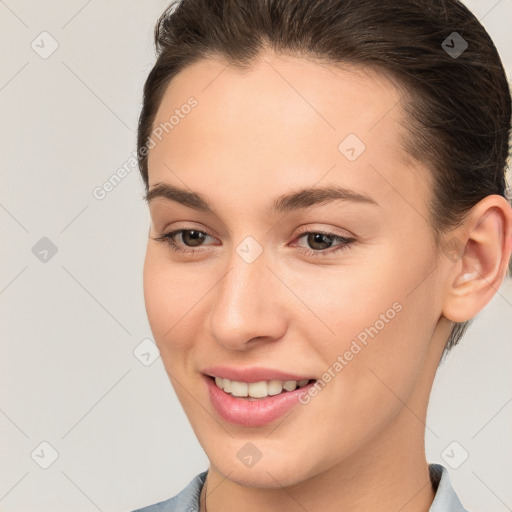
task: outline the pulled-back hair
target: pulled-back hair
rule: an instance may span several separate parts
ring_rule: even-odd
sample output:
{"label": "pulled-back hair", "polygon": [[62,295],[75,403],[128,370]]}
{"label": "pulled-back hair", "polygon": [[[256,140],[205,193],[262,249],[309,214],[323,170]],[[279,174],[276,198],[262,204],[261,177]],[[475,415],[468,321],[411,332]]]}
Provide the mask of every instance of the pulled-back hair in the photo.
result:
{"label": "pulled-back hair", "polygon": [[[169,81],[189,65],[206,58],[221,58],[230,64],[246,70],[266,50],[334,64],[343,62],[382,71],[403,89],[402,106],[409,122],[406,150],[413,158],[427,165],[433,173],[433,187],[429,207],[436,244],[440,247],[440,236],[461,225],[470,209],[485,196],[496,194],[507,197],[505,172],[509,149],[511,110],[510,92],[501,60],[489,35],[472,13],[457,0],[394,0],[389,2],[377,0],[184,0],[172,2],[159,19],[155,28],[157,59],[145,83],[142,109],[139,120],[137,145],[140,171],[147,190],[149,185],[147,147],[156,114]],[[472,320],[455,324],[446,345],[446,352],[460,340]]]}

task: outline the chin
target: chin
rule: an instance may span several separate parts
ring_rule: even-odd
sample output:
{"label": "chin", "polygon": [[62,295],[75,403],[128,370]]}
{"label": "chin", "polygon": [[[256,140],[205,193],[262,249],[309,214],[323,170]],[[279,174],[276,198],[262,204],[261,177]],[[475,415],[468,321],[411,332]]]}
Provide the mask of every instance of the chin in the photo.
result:
{"label": "chin", "polygon": [[216,464],[212,460],[212,466],[227,479],[241,486],[268,489],[280,489],[283,487],[291,487],[313,476],[306,467],[299,470],[297,465],[292,461],[283,459],[279,462],[273,461],[267,461],[265,464],[262,459],[254,466],[250,468],[239,467],[235,469],[230,461],[220,461],[220,464]]}
{"label": "chin", "polygon": [[281,440],[271,440],[272,433],[268,439],[262,436],[251,441],[249,437],[242,439],[232,438],[215,441],[211,438],[205,443],[201,443],[208,457],[212,467],[225,478],[241,486],[269,489],[276,489],[292,486],[314,477],[327,469],[330,464],[336,463],[331,458],[333,454],[329,453],[324,458],[320,452],[315,459],[314,447],[319,445],[312,440],[310,445],[301,449],[290,439],[285,441]]}

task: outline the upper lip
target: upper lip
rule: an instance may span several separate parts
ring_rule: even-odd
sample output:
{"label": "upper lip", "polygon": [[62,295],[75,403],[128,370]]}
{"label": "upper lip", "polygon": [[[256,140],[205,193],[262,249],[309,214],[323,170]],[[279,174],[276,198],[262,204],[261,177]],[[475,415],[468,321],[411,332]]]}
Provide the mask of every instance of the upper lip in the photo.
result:
{"label": "upper lip", "polygon": [[291,380],[297,381],[314,379],[314,377],[285,372],[281,370],[261,367],[249,367],[245,368],[239,367],[216,366],[203,369],[203,373],[212,377],[218,377],[238,381],[251,383],[254,382],[276,380],[284,381]]}

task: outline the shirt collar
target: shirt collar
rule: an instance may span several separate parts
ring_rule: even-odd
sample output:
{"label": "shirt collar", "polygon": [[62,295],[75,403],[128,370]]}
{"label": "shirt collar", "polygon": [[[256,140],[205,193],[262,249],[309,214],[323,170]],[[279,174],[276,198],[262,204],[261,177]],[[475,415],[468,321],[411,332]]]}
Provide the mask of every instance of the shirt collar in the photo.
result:
{"label": "shirt collar", "polygon": [[439,464],[429,464],[429,469],[431,482],[436,494],[429,510],[429,512],[468,512],[462,505],[452,486],[448,471],[445,467]]}

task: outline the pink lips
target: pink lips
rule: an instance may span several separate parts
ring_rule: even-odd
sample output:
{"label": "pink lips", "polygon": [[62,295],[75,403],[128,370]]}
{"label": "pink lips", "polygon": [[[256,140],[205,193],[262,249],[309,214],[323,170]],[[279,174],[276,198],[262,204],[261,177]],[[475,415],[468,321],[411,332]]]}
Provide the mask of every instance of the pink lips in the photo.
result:
{"label": "pink lips", "polygon": [[265,368],[240,368],[216,367],[204,369],[204,378],[213,407],[222,418],[231,423],[248,427],[256,427],[265,425],[283,416],[299,403],[300,394],[307,393],[313,382],[305,386],[292,391],[286,391],[280,394],[254,400],[250,400],[243,398],[234,397],[217,387],[212,376],[247,382],[252,382],[276,380],[309,380],[313,377],[295,375]]}
{"label": "pink lips", "polygon": [[297,380],[295,381],[315,379],[315,376],[302,376],[295,374],[288,373],[272,369],[259,367],[245,368],[221,366],[216,366],[203,369],[203,374],[244,382],[254,382],[276,380],[280,380],[284,381],[289,380]]}

